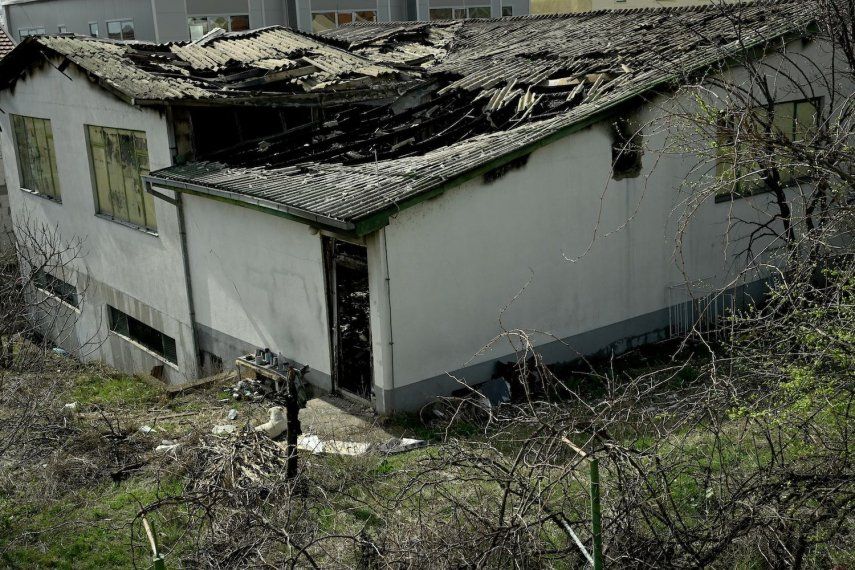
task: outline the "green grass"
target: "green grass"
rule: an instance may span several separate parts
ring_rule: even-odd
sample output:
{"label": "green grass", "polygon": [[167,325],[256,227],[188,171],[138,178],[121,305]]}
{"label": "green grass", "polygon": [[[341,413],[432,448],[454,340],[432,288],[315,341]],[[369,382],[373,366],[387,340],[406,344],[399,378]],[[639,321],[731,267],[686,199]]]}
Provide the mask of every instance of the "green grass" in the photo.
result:
{"label": "green grass", "polygon": [[[159,485],[153,480],[130,480],[117,485],[107,482],[91,489],[70,493],[59,500],[48,504],[37,497],[0,497],[0,561],[5,566],[13,568],[50,567],[57,568],[133,568],[130,524],[141,504],[147,504],[162,496],[181,492],[181,481],[172,480]],[[181,525],[161,518],[155,522],[158,539],[166,549],[177,541],[182,531]],[[149,555],[138,525],[134,529],[134,543],[140,546],[136,551],[136,555],[147,559]],[[141,558],[142,568],[147,566]]]}
{"label": "green grass", "polygon": [[77,377],[73,386],[68,395],[71,401],[75,401],[82,405],[90,405],[132,407],[138,407],[156,403],[163,398],[161,390],[138,377],[122,375],[104,375],[88,373]]}

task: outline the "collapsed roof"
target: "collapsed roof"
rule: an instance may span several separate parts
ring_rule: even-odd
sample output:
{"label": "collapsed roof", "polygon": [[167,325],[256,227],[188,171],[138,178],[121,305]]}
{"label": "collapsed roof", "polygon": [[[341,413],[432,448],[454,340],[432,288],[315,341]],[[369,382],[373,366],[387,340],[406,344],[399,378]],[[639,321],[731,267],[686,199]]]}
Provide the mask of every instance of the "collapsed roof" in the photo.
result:
{"label": "collapsed roof", "polygon": [[335,43],[280,26],[225,35],[220,29],[194,42],[159,44],[143,42],[121,42],[69,35],[28,37],[0,65],[0,88],[11,87],[28,72],[29,63],[42,57],[61,59],[60,69],[73,63],[104,87],[132,104],[145,105],[216,103],[294,104],[304,101],[328,100],[339,94],[343,100],[383,98],[395,94],[413,78],[406,72],[375,62],[341,47]]}
{"label": "collapsed roof", "polygon": [[272,137],[196,158],[195,162],[154,172],[149,179],[161,186],[219,196],[354,233],[366,233],[382,225],[397,210],[531,152],[535,147],[609,116],[655,90],[675,87],[697,73],[786,36],[805,36],[814,17],[814,3],[797,0],[767,0],[763,2],[457,21],[354,24],[316,36],[279,28],[209,36],[197,42],[158,45],[63,37],[29,38],[0,63],[0,87],[11,85],[29,69],[24,63],[38,54],[64,58],[62,65],[75,64],[106,87],[137,104],[184,105],[190,104],[315,105],[320,111],[311,122]]}
{"label": "collapsed roof", "polygon": [[212,156],[208,160],[166,169],[152,174],[161,184],[226,197],[361,234],[382,226],[392,212],[528,153],[537,146],[614,113],[617,108],[659,88],[672,87],[698,71],[789,34],[805,35],[813,18],[811,2],[780,0],[759,4],[592,12],[568,15],[458,21],[357,24],[329,32],[326,36],[347,44],[350,51],[375,63],[420,71],[430,92],[402,110],[394,105],[356,112],[346,111],[309,131],[289,133]]}

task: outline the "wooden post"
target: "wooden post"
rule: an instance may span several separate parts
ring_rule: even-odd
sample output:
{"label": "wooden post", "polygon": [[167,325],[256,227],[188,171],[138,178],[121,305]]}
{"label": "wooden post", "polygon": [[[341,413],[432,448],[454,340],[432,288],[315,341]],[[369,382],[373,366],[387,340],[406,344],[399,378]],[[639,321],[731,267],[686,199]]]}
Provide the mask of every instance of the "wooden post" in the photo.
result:
{"label": "wooden post", "polygon": [[286,474],[288,479],[293,479],[297,474],[297,441],[300,430],[300,424],[298,416],[299,412],[299,400],[297,392],[296,379],[296,372],[294,368],[289,367],[287,375],[287,387],[285,400],[286,418],[287,467]]}
{"label": "wooden post", "polygon": [[599,468],[597,459],[591,459],[590,464],[590,468],[592,511],[593,558],[593,566],[594,570],[603,570],[603,551],[602,530],[601,509],[600,486]]}
{"label": "wooden post", "polygon": [[146,517],[142,516],[142,523],[153,553],[152,558],[152,566],[153,570],[166,570],[165,562],[163,557],[159,550],[155,534]]}

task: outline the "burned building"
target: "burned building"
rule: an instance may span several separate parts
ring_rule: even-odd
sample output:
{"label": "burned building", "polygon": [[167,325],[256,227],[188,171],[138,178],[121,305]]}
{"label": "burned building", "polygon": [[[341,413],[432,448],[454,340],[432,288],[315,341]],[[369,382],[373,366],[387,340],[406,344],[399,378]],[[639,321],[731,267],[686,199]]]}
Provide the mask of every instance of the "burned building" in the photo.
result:
{"label": "burned building", "polygon": [[[764,197],[700,205],[690,233],[692,255],[679,267],[673,258],[674,208],[686,178],[694,175],[686,157],[654,152],[667,134],[650,126],[680,99],[680,86],[710,73],[740,73],[728,59],[747,52],[772,61],[781,48],[805,50],[822,62],[822,49],[810,40],[811,5],[787,0],[722,10],[718,7],[635,10],[493,20],[356,24],[315,36],[280,28],[210,35],[198,41],[156,45],[64,37],[29,38],[0,63],[3,151],[20,157],[9,169],[13,211],[57,224],[70,235],[85,236],[90,254],[78,269],[91,285],[81,296],[75,352],[134,371],[154,369],[170,382],[186,382],[258,346],[267,346],[312,369],[307,380],[370,400],[383,412],[413,408],[466,382],[485,381],[514,348],[499,338],[511,331],[529,329],[547,361],[562,361],[662,338],[674,326],[675,287],[696,280],[743,295],[753,283],[733,280],[739,262],[727,247],[728,215],[754,216]],[[28,176],[21,155],[44,157],[45,176]],[[89,337],[100,340],[88,354],[83,345]]]}

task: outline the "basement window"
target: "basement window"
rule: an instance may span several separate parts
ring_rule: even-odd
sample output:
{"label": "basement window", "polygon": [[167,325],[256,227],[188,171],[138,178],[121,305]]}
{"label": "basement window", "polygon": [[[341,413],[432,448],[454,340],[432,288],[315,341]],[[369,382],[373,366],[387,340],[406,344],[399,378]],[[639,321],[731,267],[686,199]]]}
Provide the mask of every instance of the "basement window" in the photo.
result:
{"label": "basement window", "polygon": [[513,6],[502,6],[502,17],[509,17],[513,16]]}
{"label": "basement window", "polygon": [[612,163],[613,179],[618,180],[626,178],[636,177],[640,174],[642,166],[643,145],[641,131],[628,117],[617,117],[612,124],[612,134],[613,138],[612,149]]}
{"label": "basement window", "polygon": [[149,174],[149,162],[145,132],[88,125],[87,130],[91,162],[96,190],[97,206],[98,213],[117,221],[124,222],[136,227],[152,231],[157,229],[153,197],[145,191],[141,176]]}
{"label": "basement window", "polygon": [[108,305],[110,330],[135,342],[154,352],[173,364],[177,364],[177,352],[175,340],[150,326],[113,307]]}
{"label": "basement window", "polygon": [[50,274],[43,270],[38,270],[34,275],[32,279],[34,285],[39,289],[50,295],[55,297],[68,304],[76,308],[79,307],[78,293],[75,287],[69,283]]}
{"label": "basement window", "polygon": [[95,38],[99,37],[99,24],[96,22],[92,22],[88,24],[89,28],[89,33],[90,37],[95,37]]}
{"label": "basement window", "polygon": [[60,184],[57,172],[57,167],[54,143],[50,120],[16,115],[12,115],[12,122],[17,150],[17,155],[22,189],[58,201],[60,197]]}

